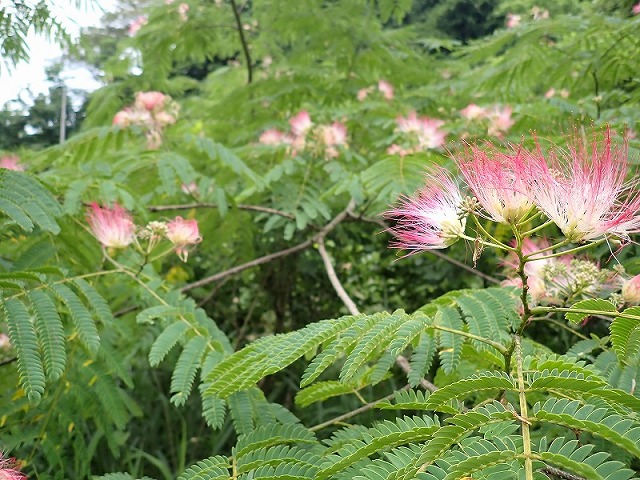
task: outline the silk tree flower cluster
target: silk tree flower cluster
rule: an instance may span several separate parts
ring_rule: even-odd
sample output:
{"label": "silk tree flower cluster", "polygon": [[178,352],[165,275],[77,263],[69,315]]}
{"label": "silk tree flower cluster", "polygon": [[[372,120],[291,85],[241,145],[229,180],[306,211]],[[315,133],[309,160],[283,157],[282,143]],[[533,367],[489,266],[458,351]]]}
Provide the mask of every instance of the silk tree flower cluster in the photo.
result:
{"label": "silk tree flower cluster", "polygon": [[139,128],[144,132],[147,139],[147,148],[152,150],[158,148],[162,143],[162,136],[164,131],[167,126],[175,123],[179,110],[179,105],[171,99],[171,97],[160,92],[154,91],[137,93],[133,104],[116,113],[113,119],[113,125],[124,128],[132,126]]}
{"label": "silk tree flower cluster", "polygon": [[399,116],[396,120],[397,126],[396,130],[400,135],[400,142],[392,144],[387,150],[387,154],[404,156],[426,150],[439,148],[444,145],[447,134],[447,132],[441,128],[445,123],[443,120],[429,117],[419,117],[415,111],[411,111],[406,117]]}
{"label": "silk tree flower cluster", "polygon": [[[136,226],[130,213],[116,203],[112,207],[100,206],[97,202],[91,203],[87,212],[87,221],[93,234],[104,248],[117,249],[124,248],[134,245],[143,253],[150,254],[159,243],[165,239],[170,242],[179,258],[183,261],[187,261],[190,246],[198,244],[202,241],[199,231],[197,219],[184,219],[178,216],[168,222],[152,221],[142,228]],[[141,247],[140,240],[146,241],[146,248]]]}
{"label": "silk tree flower cluster", "polygon": [[1,450],[0,452],[0,480],[25,480],[27,479],[26,475],[20,472],[20,467],[19,462],[16,461],[15,458],[6,458]]}
{"label": "silk tree flower cluster", "polygon": [[20,163],[20,159],[18,155],[11,154],[0,157],[0,168],[5,169],[17,171],[23,171],[25,170],[24,166]]}
{"label": "silk tree flower cluster", "polygon": [[[524,268],[527,278],[528,292],[532,301],[537,304],[546,304],[561,305],[567,303],[589,298],[607,298],[619,304],[621,288],[623,301],[632,304],[637,304],[640,299],[640,295],[625,294],[625,289],[632,291],[635,286],[633,279],[625,281],[620,270],[601,269],[598,265],[587,259],[569,255],[547,258],[552,251],[550,242],[545,239],[535,239],[525,238],[522,245],[522,254],[531,256],[530,261],[525,264]],[[508,286],[522,287],[522,279],[515,274],[519,261],[516,252],[510,252],[503,261],[507,278],[502,284]]]}
{"label": "silk tree flower cluster", "polygon": [[[507,246],[485,238],[487,234],[476,219],[481,217],[509,226],[515,230],[542,217],[548,220],[540,229],[553,222],[564,234],[564,245],[569,243],[580,244],[606,240],[627,242],[630,234],[640,231],[640,198],[637,181],[625,182],[628,166],[626,145],[614,146],[611,141],[611,131],[607,128],[601,141],[595,138],[590,144],[577,134],[566,148],[552,147],[545,155],[539,146],[531,151],[517,145],[511,145],[506,153],[491,144],[470,146],[453,157],[465,183],[462,187],[446,170],[439,168],[430,170],[426,177],[426,185],[413,196],[402,198],[397,206],[384,215],[395,223],[390,230],[397,240],[391,245],[415,253],[424,250],[446,248],[461,237],[508,250]],[[464,234],[465,220],[469,215],[475,218],[476,232],[471,237]]]}
{"label": "silk tree flower cluster", "polygon": [[470,122],[479,123],[486,126],[488,136],[494,136],[499,138],[503,138],[505,133],[512,127],[515,122],[512,118],[513,111],[512,107],[495,105],[488,107],[484,107],[471,103],[459,112],[461,116]]}
{"label": "silk tree flower cluster", "polygon": [[347,130],[345,125],[338,121],[328,124],[314,125],[308,112],[303,110],[289,119],[290,129],[288,133],[274,128],[266,130],[260,135],[259,142],[264,145],[276,146],[287,145],[290,152],[294,156],[303,151],[308,151],[326,158],[337,158],[340,154],[338,147],[347,148]]}
{"label": "silk tree flower cluster", "polygon": [[385,80],[380,79],[376,87],[372,86],[360,89],[357,93],[357,99],[361,102],[365,100],[369,95],[373,94],[376,90],[382,95],[385,100],[392,100],[394,97],[394,89],[393,85]]}

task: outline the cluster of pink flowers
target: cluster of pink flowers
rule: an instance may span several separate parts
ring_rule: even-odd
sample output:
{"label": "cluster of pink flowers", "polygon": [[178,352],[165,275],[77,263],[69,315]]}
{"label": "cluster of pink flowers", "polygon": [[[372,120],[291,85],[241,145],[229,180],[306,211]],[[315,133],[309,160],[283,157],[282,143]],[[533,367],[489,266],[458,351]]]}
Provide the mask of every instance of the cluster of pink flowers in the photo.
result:
{"label": "cluster of pink flowers", "polygon": [[632,13],[635,15],[639,15],[640,13],[640,2],[636,3],[638,4],[633,5],[632,9]]}
{"label": "cluster of pink flowers", "polygon": [[145,15],[141,15],[136,18],[129,26],[128,33],[131,36],[135,36],[140,29],[148,23],[148,19]]}
{"label": "cluster of pink flowers", "polygon": [[[387,100],[392,100],[394,97],[394,90],[393,85],[385,80],[378,80],[377,91],[381,93],[383,97]],[[362,102],[377,88],[371,85],[370,87],[360,89],[357,93],[357,99]]]}
{"label": "cluster of pink flowers", "polygon": [[136,227],[131,214],[119,205],[115,203],[112,207],[102,206],[93,201],[90,205],[87,215],[87,221],[93,234],[105,248],[124,248],[138,241],[138,238],[145,239],[149,242],[149,252],[164,238],[170,241],[173,245],[177,254],[181,260],[186,261],[188,257],[188,246],[200,243],[202,239],[200,235],[197,220],[193,219],[187,220],[179,216],[168,222],[153,221],[143,228]]}
{"label": "cluster of pink flowers", "polygon": [[513,109],[509,106],[500,107],[498,104],[491,107],[482,107],[472,103],[460,111],[461,116],[467,120],[472,121],[484,121],[488,122],[487,133],[492,136],[496,136],[500,138],[511,128],[515,122],[512,118]]}
{"label": "cluster of pink flowers", "polygon": [[315,127],[308,112],[302,111],[289,119],[290,129],[289,133],[274,128],[266,130],[261,134],[259,140],[260,144],[277,146],[280,145],[288,145],[293,155],[304,150],[310,150],[315,152],[328,158],[335,158],[339,156],[339,151],[337,147],[347,147],[347,130],[345,125],[338,121],[332,123],[327,125],[319,125]]}
{"label": "cluster of pink flowers", "polygon": [[0,168],[5,169],[17,171],[23,171],[25,170],[24,166],[20,162],[20,158],[16,155],[5,155],[0,158]]}
{"label": "cluster of pink flowers", "polygon": [[[596,264],[586,259],[577,258],[571,255],[565,255],[557,257],[545,258],[550,252],[550,243],[545,239],[533,240],[528,238],[523,241],[522,248],[523,255],[531,255],[531,260],[524,267],[527,278],[528,292],[533,303],[563,304],[569,301],[575,301],[588,298],[603,297],[615,298],[616,292],[622,288],[624,294],[623,281],[618,272],[599,268]],[[515,276],[515,270],[518,266],[519,261],[515,253],[511,252],[503,262],[507,270],[508,279],[504,281],[502,285],[522,287],[522,281],[520,277]],[[638,303],[630,299],[626,301],[632,303]]]}
{"label": "cluster of pink flowers", "polygon": [[148,92],[138,92],[133,105],[127,107],[117,112],[113,119],[113,125],[125,128],[131,126],[136,126],[144,130],[147,141],[147,147],[150,149],[156,149],[161,145],[163,131],[167,126],[175,123],[179,110],[179,106],[169,96],[157,91],[150,91]]}
{"label": "cluster of pink flowers", "polygon": [[[550,16],[549,11],[541,8],[537,6],[533,6],[531,10],[532,20],[539,20],[548,19]],[[520,24],[522,20],[522,16],[517,14],[508,13],[506,17],[505,24],[506,28],[511,29],[516,27]]]}
{"label": "cluster of pink flowers", "polygon": [[401,133],[404,141],[404,145],[393,144],[387,149],[387,153],[394,155],[398,155],[403,156],[425,150],[438,148],[444,145],[447,134],[448,133],[440,128],[445,124],[444,120],[427,117],[418,117],[415,111],[411,111],[406,117],[399,116],[396,120],[397,126],[397,131]]}
{"label": "cluster of pink flowers", "polygon": [[[440,168],[431,170],[427,176],[427,185],[413,196],[402,198],[399,206],[387,212],[386,216],[396,222],[390,230],[398,240],[392,246],[410,250],[414,253],[421,250],[445,248],[463,235],[463,220],[470,212],[503,224],[514,225],[522,221],[534,212],[542,213],[560,229],[568,242],[581,243],[610,238],[627,241],[630,234],[640,231],[640,196],[637,191],[638,181],[625,182],[628,164],[626,146],[616,147],[612,145],[608,127],[601,142],[594,140],[589,146],[577,134],[567,149],[552,148],[545,156],[539,147],[532,151],[513,144],[506,154],[488,143],[483,147],[472,146],[453,157],[467,185],[465,194],[446,171]],[[472,201],[461,201],[469,192],[474,197]]]}
{"label": "cluster of pink flowers", "polygon": [[[182,21],[187,21],[188,17],[187,12],[188,12],[190,7],[187,3],[180,3],[177,8],[177,12],[180,17]],[[165,0],[165,5],[169,5],[173,4],[176,0]]]}
{"label": "cluster of pink flowers", "polygon": [[17,462],[15,458],[5,458],[4,454],[0,450],[0,480],[26,480],[27,476],[19,471],[20,467],[19,462]]}

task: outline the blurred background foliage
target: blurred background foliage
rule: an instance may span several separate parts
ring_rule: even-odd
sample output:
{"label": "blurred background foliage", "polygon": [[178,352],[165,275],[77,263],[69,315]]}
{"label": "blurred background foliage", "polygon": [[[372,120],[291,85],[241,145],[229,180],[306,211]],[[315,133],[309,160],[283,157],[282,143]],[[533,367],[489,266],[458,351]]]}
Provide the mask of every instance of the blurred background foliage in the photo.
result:
{"label": "blurred background foliage", "polygon": [[[489,286],[503,279],[500,258],[486,250],[473,269],[473,246],[458,243],[446,254],[467,268],[429,252],[402,260],[389,248],[381,213],[401,194],[411,194],[421,183],[425,165],[451,165],[448,152],[456,152],[464,141],[530,142],[535,131],[543,148],[566,134],[608,124],[628,139],[630,160],[639,163],[640,91],[637,57],[640,46],[640,16],[632,15],[632,1],[510,0],[196,0],[172,1],[119,2],[100,27],[86,29],[63,61],[88,67],[105,84],[75,110],[68,101],[66,142],[58,144],[61,96],[69,94],[53,68],[51,90],[20,109],[7,106],[1,111],[0,149],[20,155],[21,163],[53,191],[63,206],[60,235],[37,230],[27,236],[8,221],[2,230],[1,265],[4,272],[54,265],[73,275],[105,268],[98,243],[87,231],[82,218],[87,202],[120,203],[133,212],[138,224],[175,215],[198,219],[203,239],[185,264],[170,256],[146,266],[149,278],[190,296],[228,337],[234,349],[264,335],[291,331],[318,320],[348,313],[330,283],[313,237],[354,199],[353,213],[327,236],[326,245],[341,281],[362,312],[416,308],[453,289]],[[91,356],[68,330],[68,360],[62,380],[49,384],[38,404],[30,404],[20,389],[11,350],[0,361],[0,427],[0,445],[23,460],[30,478],[84,478],[118,470],[159,478],[175,478],[188,464],[211,455],[228,453],[236,438],[233,423],[228,417],[216,432],[203,422],[199,397],[193,394],[180,409],[170,403],[170,383],[178,352],[151,370],[146,356],[164,325],[138,324],[135,317],[149,302],[132,282],[104,275],[93,284],[108,300],[116,318],[110,327],[100,326],[101,352]],[[161,91],[180,105],[177,121],[163,131],[160,146],[150,149],[141,129],[112,127],[114,115],[132,103],[140,91]],[[265,145],[258,140],[269,129],[289,130],[289,120],[304,109],[315,125],[343,122],[348,141],[331,157],[311,145],[294,152],[288,145]],[[288,407],[307,424],[316,424],[359,405],[357,398],[339,398],[303,410],[293,403],[299,372],[295,368],[260,385],[268,400]],[[444,121],[445,145],[405,155],[389,153],[388,147],[406,140],[395,120],[412,112]],[[309,248],[197,287],[191,283],[310,239]],[[578,338],[553,324],[534,330],[534,340],[560,353],[569,349]],[[459,112],[471,103],[489,110],[512,108],[504,128],[492,131],[487,119],[468,120]],[[4,54],[14,61],[24,59],[24,47],[10,44],[14,23],[0,31]],[[617,254],[629,274],[640,273],[636,244]],[[53,18],[33,19],[20,20],[56,32]],[[393,85],[393,98],[386,98],[377,86],[381,79]],[[436,384],[452,380],[435,369],[430,373]],[[596,258],[603,266],[612,259],[604,247]],[[582,333],[607,331],[595,321]],[[464,365],[471,370],[479,368],[471,358]],[[246,206],[257,206],[278,211],[256,211]],[[388,394],[388,384],[372,387]]]}

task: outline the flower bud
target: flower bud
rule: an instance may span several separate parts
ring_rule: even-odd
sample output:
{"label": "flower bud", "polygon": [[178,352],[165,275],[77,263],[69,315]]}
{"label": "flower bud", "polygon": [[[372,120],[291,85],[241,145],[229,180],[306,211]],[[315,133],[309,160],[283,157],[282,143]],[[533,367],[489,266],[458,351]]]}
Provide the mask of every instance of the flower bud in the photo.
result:
{"label": "flower bud", "polygon": [[626,303],[635,304],[640,303],[640,275],[636,275],[630,279],[625,282],[622,287],[622,295]]}

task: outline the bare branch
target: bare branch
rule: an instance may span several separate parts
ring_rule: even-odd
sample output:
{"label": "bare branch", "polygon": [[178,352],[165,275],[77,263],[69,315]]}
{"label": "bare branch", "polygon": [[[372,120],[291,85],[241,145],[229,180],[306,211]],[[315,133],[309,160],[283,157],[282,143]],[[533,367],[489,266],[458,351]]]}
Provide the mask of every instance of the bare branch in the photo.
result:
{"label": "bare branch", "polygon": [[[194,203],[181,204],[159,205],[154,205],[147,207],[149,211],[154,212],[177,210],[184,210],[202,208],[210,208],[214,209],[219,208],[217,204],[202,202],[192,202]],[[272,208],[255,205],[238,204],[234,207],[242,210],[253,211],[281,216],[293,220],[295,219],[294,215]]]}

